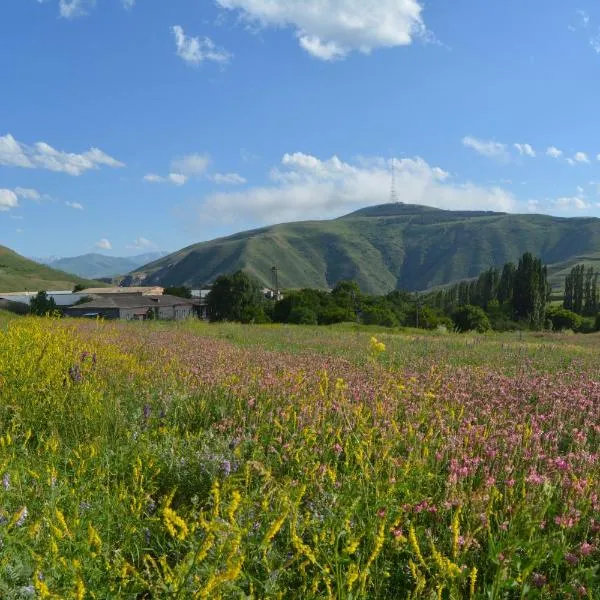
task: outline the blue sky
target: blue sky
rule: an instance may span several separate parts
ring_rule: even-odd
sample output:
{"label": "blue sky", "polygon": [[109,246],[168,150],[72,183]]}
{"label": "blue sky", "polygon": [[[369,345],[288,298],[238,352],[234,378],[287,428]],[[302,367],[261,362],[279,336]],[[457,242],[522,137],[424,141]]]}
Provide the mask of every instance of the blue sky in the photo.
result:
{"label": "blue sky", "polygon": [[388,199],[393,159],[400,200],[442,207],[550,213],[563,216],[600,215],[600,139],[597,115],[600,92],[600,5],[589,0],[506,0],[502,2],[423,0],[7,0],[1,0],[0,25],[0,243],[28,256],[73,255],[99,250],[114,255],[129,255],[156,249],[171,250],[236,231],[275,222],[335,216]]}

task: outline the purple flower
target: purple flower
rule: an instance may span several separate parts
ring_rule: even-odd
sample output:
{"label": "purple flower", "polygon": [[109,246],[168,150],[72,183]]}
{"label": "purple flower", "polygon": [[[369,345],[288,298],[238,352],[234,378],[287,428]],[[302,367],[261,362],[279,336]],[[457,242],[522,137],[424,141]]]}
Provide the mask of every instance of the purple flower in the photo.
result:
{"label": "purple flower", "polygon": [[547,579],[545,575],[538,573],[534,573],[532,576],[532,581],[535,587],[540,588],[541,588],[547,583]]}

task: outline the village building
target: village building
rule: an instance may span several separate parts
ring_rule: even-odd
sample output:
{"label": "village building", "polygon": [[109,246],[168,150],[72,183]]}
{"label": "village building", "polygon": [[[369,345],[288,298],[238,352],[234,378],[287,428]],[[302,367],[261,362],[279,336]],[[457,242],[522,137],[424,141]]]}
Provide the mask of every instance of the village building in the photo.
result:
{"label": "village building", "polygon": [[143,287],[140,286],[136,287],[113,287],[89,288],[82,290],[81,293],[88,296],[93,295],[93,296],[100,295],[113,295],[120,294],[144,296],[159,296],[164,294],[164,288],[159,286],[153,286]]}
{"label": "village building", "polygon": [[78,317],[131,320],[147,320],[151,319],[170,320],[182,320],[196,317],[198,313],[198,302],[174,296],[163,295],[124,294],[107,294],[99,295],[86,302],[69,307],[64,310],[65,316]]}

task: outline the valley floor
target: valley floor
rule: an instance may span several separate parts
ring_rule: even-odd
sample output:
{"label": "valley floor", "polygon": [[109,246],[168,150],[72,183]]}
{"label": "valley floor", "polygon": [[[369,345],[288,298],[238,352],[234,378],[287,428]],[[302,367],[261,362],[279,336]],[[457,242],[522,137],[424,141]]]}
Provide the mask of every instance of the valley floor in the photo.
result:
{"label": "valley floor", "polygon": [[0,598],[87,598],[597,598],[600,587],[600,499],[598,495],[600,424],[600,336],[548,334],[445,335],[412,331],[395,332],[350,326],[324,327],[213,325],[202,323],[101,323],[0,316],[0,495]]}

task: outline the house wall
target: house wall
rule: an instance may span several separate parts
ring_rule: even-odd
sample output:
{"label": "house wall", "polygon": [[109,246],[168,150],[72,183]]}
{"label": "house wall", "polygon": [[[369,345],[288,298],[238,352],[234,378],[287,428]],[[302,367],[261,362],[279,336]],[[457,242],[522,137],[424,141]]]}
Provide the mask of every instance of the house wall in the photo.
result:
{"label": "house wall", "polygon": [[82,317],[86,314],[94,312],[98,312],[101,317],[105,319],[120,319],[119,310],[120,309],[114,308],[96,309],[98,310],[87,308],[72,307],[66,309],[65,312],[66,315],[72,317]]}

